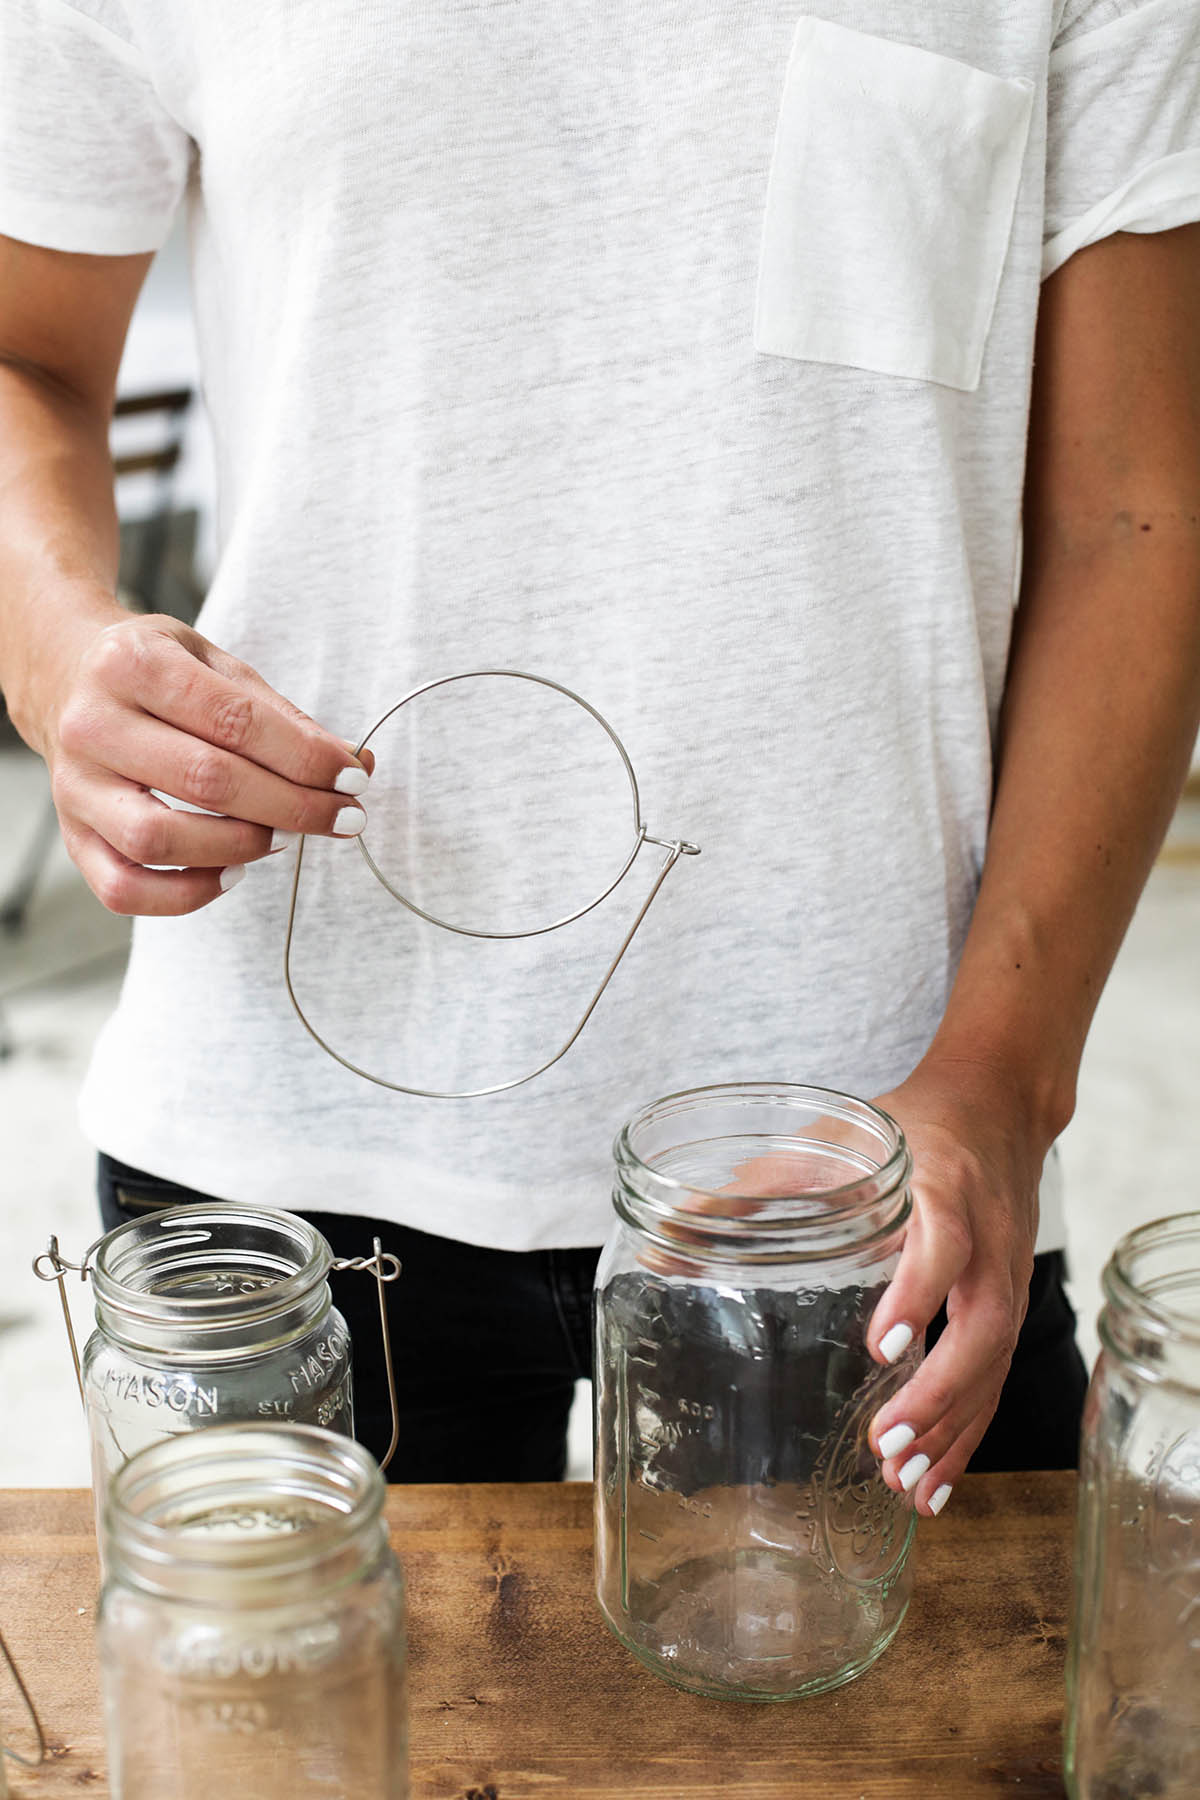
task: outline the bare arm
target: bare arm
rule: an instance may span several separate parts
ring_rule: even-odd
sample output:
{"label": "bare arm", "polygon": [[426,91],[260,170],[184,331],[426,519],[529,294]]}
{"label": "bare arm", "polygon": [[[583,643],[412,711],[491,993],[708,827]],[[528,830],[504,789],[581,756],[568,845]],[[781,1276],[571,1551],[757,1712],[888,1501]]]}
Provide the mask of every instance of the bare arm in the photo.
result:
{"label": "bare arm", "polygon": [[34,748],[42,751],[48,701],[46,639],[52,640],[56,658],[82,646],[97,628],[126,618],[115,602],[118,541],[108,437],[117,370],[130,317],[151,257],[65,257],[0,237],[0,679],[14,722]]}
{"label": "bare arm", "polygon": [[1040,317],[1026,502],[1025,570],[1002,721],[993,817],[979,900],[944,1021],[918,1070],[883,1102],[905,1125],[917,1157],[916,1210],[903,1260],[871,1326],[873,1348],[899,1322],[919,1333],[947,1299],[949,1327],[919,1373],[879,1412],[872,1436],[904,1423],[916,1434],[883,1468],[893,1488],[910,1458],[927,1455],[930,1468],[913,1484],[919,1508],[960,1474],[993,1412],[1024,1309],[1036,1224],[1036,1185],[1045,1153],[1072,1114],[1079,1061],[1093,1012],[1178,797],[1200,721],[1200,225],[1151,236],[1119,235],[1074,256],[1045,286]]}
{"label": "bare arm", "polygon": [[[0,684],[17,730],[47,759],[66,846],[105,905],[122,912],[186,913],[218,896],[229,871],[269,852],[276,830],[349,835],[361,828],[362,809],[341,795],[362,791],[363,772],[342,743],[276,694],[255,672],[173,619],[132,617],[115,600],[118,539],[107,436],[116,378],[130,316],[151,258],[67,255],[0,238]],[[152,797],[152,787],[220,813],[219,819],[174,811]]]}

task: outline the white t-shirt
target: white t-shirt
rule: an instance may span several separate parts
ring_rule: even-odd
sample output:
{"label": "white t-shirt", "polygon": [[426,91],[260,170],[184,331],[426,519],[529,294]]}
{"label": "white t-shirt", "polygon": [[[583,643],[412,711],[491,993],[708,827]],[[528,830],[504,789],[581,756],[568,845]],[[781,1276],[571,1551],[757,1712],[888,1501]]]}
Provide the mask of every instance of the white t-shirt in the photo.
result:
{"label": "white t-shirt", "polygon": [[[711,1081],[789,1079],[877,1095],[909,1073],[941,1018],[978,887],[1016,576],[1027,406],[1040,279],[1080,247],[1116,229],[1150,231],[1200,219],[1200,11],[1193,0],[829,0],[819,21],[781,0],[624,0],[423,7],[353,0],[4,0],[0,23],[0,231],[63,251],[129,253],[155,248],[187,195],[205,389],[218,445],[221,558],[199,627],[324,723],[353,738],[418,682],[475,668],[524,669],[569,685],[605,714],[629,750],[649,832],[703,847],[673,870],[575,1048],[535,1083],[481,1100],[421,1100],[371,1085],[323,1056],[291,1012],[281,975],[291,856],[276,857],[195,917],[139,920],[125,991],[98,1047],[81,1106],[95,1142],[123,1160],[225,1198],[364,1213],[510,1249],[599,1242],[608,1228],[609,1141],[625,1117],[662,1093]],[[314,1022],[349,1058],[407,1085],[468,1088],[506,1080],[543,1061],[571,1030],[648,888],[659,852],[647,846],[610,900],[562,932],[509,944],[450,936],[388,900],[350,842],[306,850],[294,975]],[[538,695],[528,716],[493,682],[483,717],[401,713],[367,799],[370,842],[422,904],[482,924],[565,911],[622,859],[631,832],[626,781],[613,748]],[[441,810],[413,820],[413,793],[442,782]]]}

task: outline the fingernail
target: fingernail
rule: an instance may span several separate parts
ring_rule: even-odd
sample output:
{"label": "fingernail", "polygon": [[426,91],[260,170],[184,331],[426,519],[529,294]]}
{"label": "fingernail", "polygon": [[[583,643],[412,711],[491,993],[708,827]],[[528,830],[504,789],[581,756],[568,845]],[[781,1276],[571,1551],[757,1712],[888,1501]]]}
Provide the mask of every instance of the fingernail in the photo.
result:
{"label": "fingernail", "polygon": [[929,1510],[935,1516],[939,1514],[952,1494],[953,1488],[951,1484],[942,1484],[935,1491],[928,1501]]}
{"label": "fingernail", "polygon": [[923,1453],[918,1453],[907,1461],[899,1471],[901,1486],[906,1492],[912,1489],[930,1467],[930,1458]]}
{"label": "fingernail", "polygon": [[908,1423],[898,1423],[890,1428],[878,1438],[880,1456],[885,1459],[896,1456],[911,1444],[916,1435],[915,1429]]}
{"label": "fingernail", "polygon": [[362,809],[355,807],[344,807],[339,810],[333,821],[333,835],[338,836],[356,836],[362,832],[366,823],[366,815]]}
{"label": "fingernail", "polygon": [[245,875],[246,871],[245,865],[230,865],[223,869],[219,877],[219,885],[221,892],[227,892],[241,881]]}
{"label": "fingernail", "polygon": [[892,1326],[881,1339],[879,1349],[885,1361],[890,1364],[895,1363],[911,1344],[913,1337],[912,1328],[906,1323],[901,1322]]}
{"label": "fingernail", "polygon": [[268,855],[290,848],[299,841],[301,833],[282,830],[273,830]]}
{"label": "fingernail", "polygon": [[333,785],[334,791],[351,796],[358,796],[365,792],[369,784],[369,776],[364,769],[353,766],[347,766],[340,771]]}

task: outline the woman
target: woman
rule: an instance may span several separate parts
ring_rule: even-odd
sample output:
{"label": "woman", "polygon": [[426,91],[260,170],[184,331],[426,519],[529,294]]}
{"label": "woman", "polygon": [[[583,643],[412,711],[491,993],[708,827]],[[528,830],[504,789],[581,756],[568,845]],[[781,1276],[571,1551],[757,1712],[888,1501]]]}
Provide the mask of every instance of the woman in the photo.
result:
{"label": "woman", "polygon": [[[881,1363],[945,1315],[940,1341],[871,1427],[886,1481],[935,1514],[986,1434],[1015,1349],[1018,1369],[978,1463],[1026,1467],[1072,1461],[1083,1377],[1061,1284],[1062,1215],[1042,1168],[1069,1115],[1086,1027],[1183,779],[1200,708],[1200,354],[1200,26],[1191,0],[1018,0],[970,10],[833,0],[820,21],[783,4],[398,8],[151,0],[7,0],[0,39],[0,573],[3,688],[18,729],[48,759],[67,847],[106,906],[139,915],[128,980],[83,1092],[107,1221],[186,1192],[288,1205],[318,1217],[344,1254],[379,1232],[404,1261],[402,1479],[556,1475],[573,1378],[587,1369],[587,1288],[606,1223],[607,1143],[624,1116],[658,1093],[707,1081],[781,1075],[884,1097],[916,1156],[915,1220],[869,1339]],[[294,1022],[276,974],[288,899],[279,834],[309,833],[318,951],[350,1027],[377,1039],[406,1085],[487,1085],[553,1036],[559,993],[584,993],[600,937],[501,975],[444,964],[411,929],[378,932],[345,842],[368,820],[403,835],[404,784],[346,744],[419,681],[483,666],[543,672],[595,704],[627,741],[649,809],[704,848],[664,892],[580,1043],[539,1082],[484,1101],[399,1099],[329,1063]],[[186,202],[221,499],[221,559],[196,632],[120,610],[105,433],[122,340],[149,258]],[[459,837],[499,857],[534,805],[487,781],[460,796]]]}

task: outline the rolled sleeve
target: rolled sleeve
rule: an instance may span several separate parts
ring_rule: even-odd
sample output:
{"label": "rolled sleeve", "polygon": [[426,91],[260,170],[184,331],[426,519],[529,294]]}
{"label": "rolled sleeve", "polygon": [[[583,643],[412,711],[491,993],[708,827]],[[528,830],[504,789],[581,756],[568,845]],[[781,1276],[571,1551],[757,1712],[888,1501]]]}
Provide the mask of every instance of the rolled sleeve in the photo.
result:
{"label": "rolled sleeve", "polygon": [[163,243],[187,183],[192,145],[186,133],[166,112],[132,35],[121,31],[123,17],[110,0],[101,8],[59,0],[2,0],[0,7],[0,233],[53,250],[116,255],[154,251]]}
{"label": "rolled sleeve", "polygon": [[1099,0],[1093,8],[1076,8],[1070,31],[1060,37],[1051,54],[1048,81],[1048,130],[1043,277],[1050,275],[1080,249],[1118,231],[1155,232],[1200,220],[1200,5],[1197,0],[1142,0],[1141,4],[1114,5],[1114,0]]}

